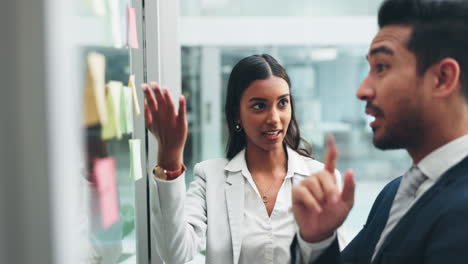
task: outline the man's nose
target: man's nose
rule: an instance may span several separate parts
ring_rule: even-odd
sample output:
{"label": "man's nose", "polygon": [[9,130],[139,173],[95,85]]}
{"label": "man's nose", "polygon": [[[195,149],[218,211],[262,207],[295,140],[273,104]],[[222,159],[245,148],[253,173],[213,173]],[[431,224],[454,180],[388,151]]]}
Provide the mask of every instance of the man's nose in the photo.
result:
{"label": "man's nose", "polygon": [[366,101],[372,100],[375,96],[375,90],[373,89],[369,80],[368,77],[365,79],[364,79],[357,91],[356,94],[357,98],[361,100]]}

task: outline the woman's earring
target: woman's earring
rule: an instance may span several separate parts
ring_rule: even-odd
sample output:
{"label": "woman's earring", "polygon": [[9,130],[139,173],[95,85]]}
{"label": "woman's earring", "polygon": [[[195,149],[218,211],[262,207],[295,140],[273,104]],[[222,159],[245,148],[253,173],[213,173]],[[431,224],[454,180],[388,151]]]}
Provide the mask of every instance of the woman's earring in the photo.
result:
{"label": "woman's earring", "polygon": [[240,132],[242,129],[241,125],[239,124],[241,123],[237,123],[235,126],[235,132]]}

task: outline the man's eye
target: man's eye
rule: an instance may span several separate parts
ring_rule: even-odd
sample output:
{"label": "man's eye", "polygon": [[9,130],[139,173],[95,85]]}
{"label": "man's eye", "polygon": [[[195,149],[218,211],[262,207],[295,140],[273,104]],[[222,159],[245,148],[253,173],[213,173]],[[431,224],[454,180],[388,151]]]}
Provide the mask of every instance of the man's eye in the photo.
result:
{"label": "man's eye", "polygon": [[384,64],[377,64],[376,63],[375,68],[376,73],[380,73],[388,69],[388,65]]}

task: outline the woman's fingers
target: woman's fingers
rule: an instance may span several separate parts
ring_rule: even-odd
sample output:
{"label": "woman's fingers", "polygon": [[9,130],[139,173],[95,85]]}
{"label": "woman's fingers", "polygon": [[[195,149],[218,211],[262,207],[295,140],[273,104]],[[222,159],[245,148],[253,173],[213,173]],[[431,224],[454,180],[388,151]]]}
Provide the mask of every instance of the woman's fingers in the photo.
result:
{"label": "woman's fingers", "polygon": [[181,125],[185,125],[186,121],[186,100],[184,96],[182,94],[179,99],[178,119],[178,121],[184,123]]}
{"label": "woman's fingers", "polygon": [[146,84],[142,84],[142,87],[144,91],[145,95],[145,99],[151,113],[154,113],[158,111],[158,104],[153,94],[150,90],[149,86]]}
{"label": "woman's fingers", "polygon": [[166,103],[167,109],[167,113],[170,117],[171,116],[175,115],[175,110],[174,105],[168,90],[167,88],[163,88],[163,96]]}
{"label": "woman's fingers", "polygon": [[[169,128],[170,127],[175,125],[177,127],[185,126],[186,121],[187,109],[187,103],[184,96],[180,96],[179,101],[179,109],[177,114],[175,111],[175,107],[170,95],[168,89],[164,88],[162,90],[157,82],[150,82],[150,85],[146,84],[142,84],[143,89],[145,93],[145,119],[148,124],[158,125],[163,128],[170,124]],[[172,121],[176,121],[179,123],[172,123]]]}
{"label": "woman's fingers", "polygon": [[161,89],[157,83],[155,82],[150,82],[151,86],[152,89],[155,95],[157,101],[160,107],[161,108],[165,110],[167,103],[162,93]]}

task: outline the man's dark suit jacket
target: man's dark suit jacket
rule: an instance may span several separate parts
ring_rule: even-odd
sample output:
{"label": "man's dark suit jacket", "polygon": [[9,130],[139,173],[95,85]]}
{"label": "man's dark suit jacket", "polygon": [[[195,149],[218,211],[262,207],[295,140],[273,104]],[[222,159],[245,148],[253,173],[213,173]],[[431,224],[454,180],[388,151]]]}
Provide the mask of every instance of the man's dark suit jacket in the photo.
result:
{"label": "man's dark suit jacket", "polygon": [[374,203],[364,227],[345,249],[340,254],[337,240],[321,254],[319,258],[313,262],[303,259],[298,248],[296,236],[291,246],[292,263],[305,263],[330,264],[335,263],[366,264],[370,263],[381,264],[417,264],[421,263],[430,264],[445,264],[468,263],[468,156],[465,159],[447,171],[413,206],[402,218],[388,236],[372,263],[371,260],[375,247],[386,224],[391,206],[400,183],[401,177],[394,180],[385,186]]}

